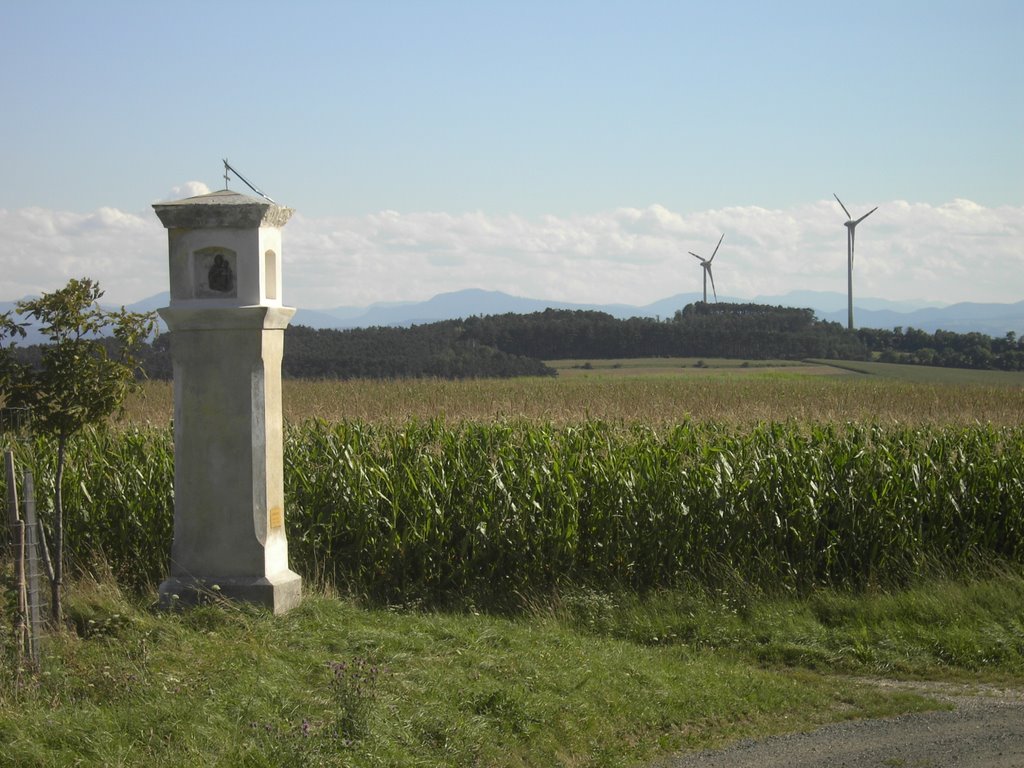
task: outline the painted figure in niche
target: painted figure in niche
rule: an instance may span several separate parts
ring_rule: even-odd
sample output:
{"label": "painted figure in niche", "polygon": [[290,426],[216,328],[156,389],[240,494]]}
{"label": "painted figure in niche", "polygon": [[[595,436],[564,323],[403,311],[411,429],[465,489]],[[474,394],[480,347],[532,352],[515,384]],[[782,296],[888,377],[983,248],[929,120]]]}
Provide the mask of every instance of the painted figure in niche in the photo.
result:
{"label": "painted figure in niche", "polygon": [[231,267],[222,254],[217,254],[208,274],[208,285],[211,290],[223,293],[230,292],[233,288],[233,275]]}

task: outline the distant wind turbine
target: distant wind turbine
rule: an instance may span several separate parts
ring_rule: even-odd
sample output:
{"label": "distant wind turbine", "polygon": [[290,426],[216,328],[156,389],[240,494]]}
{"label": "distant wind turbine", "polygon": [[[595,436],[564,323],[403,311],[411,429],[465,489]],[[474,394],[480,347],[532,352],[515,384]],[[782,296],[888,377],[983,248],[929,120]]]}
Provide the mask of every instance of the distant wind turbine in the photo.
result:
{"label": "distant wind turbine", "polygon": [[706,259],[693,252],[688,252],[693,256],[699,260],[703,269],[704,274],[703,279],[703,301],[707,304],[707,286],[708,280],[710,277],[715,300],[717,303],[717,293],[714,282],[712,271],[711,264],[724,237],[723,233],[710,258]]}
{"label": "distant wind turbine", "polygon": [[865,219],[878,208],[877,206],[867,213],[858,219],[854,220],[846,208],[834,192],[834,196],[837,200],[848,218],[844,225],[847,227],[848,233],[848,327],[851,331],[854,326],[853,293],[853,272],[855,229],[857,225]]}

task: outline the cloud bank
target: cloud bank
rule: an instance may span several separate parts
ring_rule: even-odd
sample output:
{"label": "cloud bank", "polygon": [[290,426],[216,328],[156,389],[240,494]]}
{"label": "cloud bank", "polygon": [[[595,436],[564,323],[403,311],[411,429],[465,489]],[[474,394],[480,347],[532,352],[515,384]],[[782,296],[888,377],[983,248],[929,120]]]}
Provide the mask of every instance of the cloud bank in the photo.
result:
{"label": "cloud bank", "polygon": [[[722,233],[726,235],[713,265],[719,296],[743,298],[784,293],[791,290],[846,291],[846,218],[833,199],[784,209],[737,207],[683,213],[659,205],[611,210],[570,217],[383,211],[370,215],[309,218],[298,211],[284,230],[284,300],[295,307],[317,308],[424,299],[445,291],[478,288],[559,301],[646,304],[673,294],[701,291],[702,271],[688,250],[709,257]],[[854,285],[856,296],[945,304],[963,301],[1008,302],[1024,301],[1024,207],[985,207],[958,198],[940,206],[902,201],[876,202],[843,201],[856,218],[878,203],[880,209],[858,227]],[[0,300],[11,300],[61,287],[69,278],[86,276],[99,280],[111,303],[130,303],[167,290],[166,233],[151,210],[132,213],[105,207],[86,214],[38,208],[0,209],[5,248],[0,253]],[[173,189],[165,200],[207,192],[205,185],[192,181]]]}

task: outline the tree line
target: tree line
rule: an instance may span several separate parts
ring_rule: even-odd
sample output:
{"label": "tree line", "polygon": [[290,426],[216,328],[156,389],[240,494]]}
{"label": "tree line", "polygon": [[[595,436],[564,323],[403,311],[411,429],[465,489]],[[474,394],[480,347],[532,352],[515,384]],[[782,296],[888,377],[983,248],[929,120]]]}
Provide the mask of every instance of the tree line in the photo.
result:
{"label": "tree line", "polygon": [[[1013,371],[1024,370],[1024,341],[1011,332],[997,339],[980,333],[928,332],[912,328],[847,330],[841,323],[818,320],[811,309],[759,305],[696,302],[663,319],[636,317],[622,320],[600,311],[547,309],[536,313],[480,316],[402,327],[379,327],[341,330],[291,326],[285,330],[284,378],[350,379],[355,378],[489,378],[556,375],[543,360],[660,357],[728,358],[750,360],[810,358],[883,361],[910,364]],[[171,379],[170,334],[163,334],[137,352],[144,374],[153,379]],[[40,358],[40,348],[26,347],[19,352],[27,358]]]}
{"label": "tree line", "polygon": [[918,329],[898,327],[892,330],[861,329],[856,332],[869,349],[876,353],[880,361],[887,362],[947,367],[1015,371],[1024,370],[1024,338],[1018,338],[1012,330],[1004,336],[994,338],[977,332],[959,333],[941,330],[930,333]]}
{"label": "tree line", "polygon": [[[286,378],[329,379],[382,378],[434,378],[457,379],[555,375],[555,371],[538,359],[506,352],[477,342],[466,336],[461,321],[455,320],[408,327],[380,327],[344,330],[316,329],[301,325],[289,326],[285,331],[285,349],[282,364],[282,376]],[[141,354],[142,366],[149,379],[170,379],[172,374],[170,351],[171,334],[162,334]]]}
{"label": "tree line", "polygon": [[839,324],[815,320],[813,310],[748,304],[700,303],[687,305],[668,320],[637,317],[621,320],[603,312],[548,309],[538,313],[467,318],[463,323],[468,337],[507,352],[543,359],[598,359],[644,357],[720,357],[757,360],[768,359],[802,359],[812,357],[859,360],[869,358],[870,352],[856,336],[847,333]]}

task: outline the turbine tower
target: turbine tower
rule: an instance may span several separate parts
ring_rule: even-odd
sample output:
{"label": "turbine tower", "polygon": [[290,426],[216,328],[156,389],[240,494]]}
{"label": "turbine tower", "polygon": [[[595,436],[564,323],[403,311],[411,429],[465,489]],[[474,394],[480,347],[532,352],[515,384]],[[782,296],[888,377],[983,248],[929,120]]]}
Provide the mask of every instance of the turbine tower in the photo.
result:
{"label": "turbine tower", "polygon": [[715,301],[717,302],[717,294],[714,283],[711,264],[724,237],[723,233],[710,258],[706,259],[692,252],[690,254],[699,260],[704,272],[703,279],[703,301],[707,304],[707,284],[710,276]]}
{"label": "turbine tower", "polygon": [[837,195],[834,192],[834,196],[849,219],[844,223],[848,231],[848,329],[852,330],[854,326],[853,293],[852,281],[854,253],[855,229],[857,225],[865,219],[872,213],[877,210],[877,206],[867,213],[858,219],[854,220]]}

